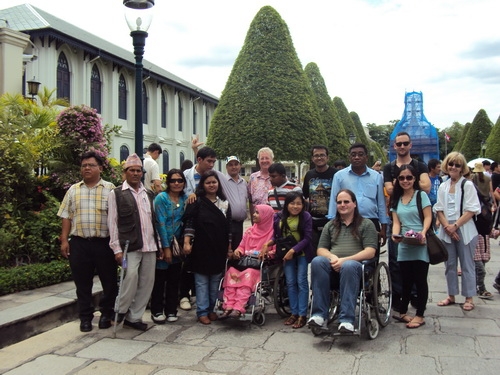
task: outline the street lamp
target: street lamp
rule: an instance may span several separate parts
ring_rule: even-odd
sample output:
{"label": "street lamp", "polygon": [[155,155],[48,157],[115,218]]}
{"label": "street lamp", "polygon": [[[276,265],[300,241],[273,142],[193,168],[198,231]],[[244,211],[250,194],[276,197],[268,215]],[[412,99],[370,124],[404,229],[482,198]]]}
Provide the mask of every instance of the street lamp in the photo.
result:
{"label": "street lamp", "polygon": [[486,143],[484,140],[482,141],[481,142],[481,154],[480,156],[484,158],[485,157]]}
{"label": "street lamp", "polygon": [[154,5],[154,0],[123,0],[123,5],[126,7],[125,12],[125,16],[133,41],[134,51],[136,63],[135,66],[135,79],[136,83],[135,88],[135,153],[140,157],[142,162],[143,156],[143,137],[142,88],[142,76],[143,66],[142,61],[144,52],[145,42],[148,35],[147,31],[152,21],[152,8]]}
{"label": "street lamp", "polygon": [[35,81],[35,77],[32,78],[34,79],[26,82],[28,86],[28,92],[32,97],[32,101],[36,101],[37,100],[33,97],[38,94],[40,84],[42,83]]}
{"label": "street lamp", "polygon": [[349,142],[351,145],[355,143],[356,139],[356,137],[354,133],[350,133],[349,138]]}

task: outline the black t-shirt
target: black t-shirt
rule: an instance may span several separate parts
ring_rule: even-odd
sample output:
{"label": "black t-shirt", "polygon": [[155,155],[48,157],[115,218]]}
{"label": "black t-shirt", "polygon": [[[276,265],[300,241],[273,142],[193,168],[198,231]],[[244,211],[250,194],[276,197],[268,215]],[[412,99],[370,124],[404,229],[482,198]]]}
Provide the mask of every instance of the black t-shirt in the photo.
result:
{"label": "black t-shirt", "polygon": [[491,175],[491,179],[493,191],[499,186],[500,186],[500,174],[498,173],[492,173]]}
{"label": "black t-shirt", "polygon": [[331,166],[324,172],[317,172],[316,169],[312,169],[307,172],[305,176],[302,190],[305,198],[309,198],[309,212],[314,217],[324,218],[328,211],[330,197],[333,179],[333,177],[337,170]]}
{"label": "black t-shirt", "polygon": [[[384,166],[383,171],[384,182],[393,182],[396,177],[398,176],[400,169],[397,165],[395,161],[388,163]],[[417,181],[419,181],[420,175],[423,173],[429,173],[428,167],[426,163],[419,161],[413,158],[410,164],[417,172]]]}

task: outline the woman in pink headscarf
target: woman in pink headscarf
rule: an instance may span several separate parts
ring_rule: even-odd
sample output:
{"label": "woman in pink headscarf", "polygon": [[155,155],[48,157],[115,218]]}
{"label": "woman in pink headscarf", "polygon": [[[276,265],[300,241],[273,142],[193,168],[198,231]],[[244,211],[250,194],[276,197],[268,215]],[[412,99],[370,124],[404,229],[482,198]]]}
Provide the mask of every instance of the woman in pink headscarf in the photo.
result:
{"label": "woman in pink headscarf", "polygon": [[[229,318],[239,318],[246,311],[245,307],[250,296],[255,289],[257,283],[260,279],[260,270],[250,268],[240,271],[231,266],[226,272],[223,283],[224,290],[223,303],[224,312],[219,319]],[[273,221],[274,211],[269,205],[257,205],[253,214],[253,226],[248,229],[244,234],[238,248],[234,250],[233,258],[238,259],[242,256],[257,255],[260,257],[262,250],[273,236]]]}

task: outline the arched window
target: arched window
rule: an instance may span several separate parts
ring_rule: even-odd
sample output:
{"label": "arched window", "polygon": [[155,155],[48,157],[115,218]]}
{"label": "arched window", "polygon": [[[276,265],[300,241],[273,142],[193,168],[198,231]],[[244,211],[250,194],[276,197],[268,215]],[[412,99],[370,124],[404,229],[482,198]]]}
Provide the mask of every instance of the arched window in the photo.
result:
{"label": "arched window", "polygon": [[102,100],[101,102],[102,94],[102,86],[99,69],[96,64],[94,64],[91,73],[91,80],[90,84],[91,92],[90,99],[91,107],[97,110],[98,113],[101,113],[102,107]]}
{"label": "arched window", "polygon": [[127,146],[126,145],[122,145],[120,148],[120,163],[126,160],[129,155],[129,150]]}
{"label": "arched window", "polygon": [[193,121],[193,134],[197,134],[197,111],[196,104],[193,100],[193,107],[192,111]]}
{"label": "arched window", "polygon": [[166,174],[169,170],[169,155],[167,150],[163,150],[162,154],[163,168],[163,173]]}
{"label": "arched window", "polygon": [[180,152],[179,155],[180,165],[182,165],[182,164],[185,160],[185,156],[183,152]]}
{"label": "arched window", "polygon": [[146,124],[148,123],[148,99],[146,87],[144,83],[142,85],[142,113],[143,123]]}
{"label": "arched window", "polygon": [[66,99],[69,103],[70,99],[70,76],[69,65],[66,57],[64,53],[65,52],[61,52],[58,59],[57,72],[57,99]]}
{"label": "arched window", "polygon": [[166,128],[167,126],[167,102],[164,90],[161,90],[161,126],[162,128]]}
{"label": "arched window", "polygon": [[126,120],[127,118],[127,89],[125,80],[123,74],[121,74],[119,78],[118,89],[118,104],[119,118],[122,119]]}
{"label": "arched window", "polygon": [[181,131],[183,130],[183,110],[182,99],[179,92],[178,94],[178,130]]}

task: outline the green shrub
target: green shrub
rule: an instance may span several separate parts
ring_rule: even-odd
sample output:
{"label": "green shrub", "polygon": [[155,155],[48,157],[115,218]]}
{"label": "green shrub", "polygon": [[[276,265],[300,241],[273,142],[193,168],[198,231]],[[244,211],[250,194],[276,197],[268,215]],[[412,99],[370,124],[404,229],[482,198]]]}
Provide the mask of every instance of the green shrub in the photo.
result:
{"label": "green shrub", "polygon": [[56,261],[48,263],[33,264],[9,268],[0,268],[0,295],[3,295],[47,286],[71,280],[71,273],[68,260]]}

